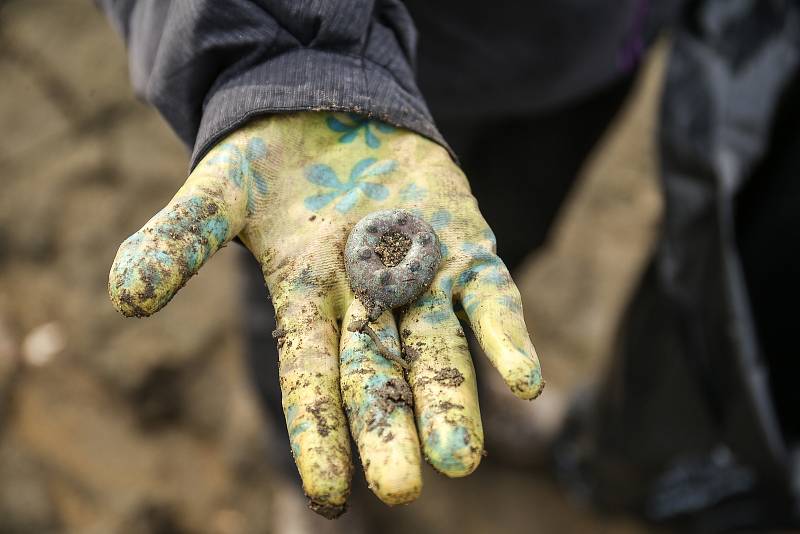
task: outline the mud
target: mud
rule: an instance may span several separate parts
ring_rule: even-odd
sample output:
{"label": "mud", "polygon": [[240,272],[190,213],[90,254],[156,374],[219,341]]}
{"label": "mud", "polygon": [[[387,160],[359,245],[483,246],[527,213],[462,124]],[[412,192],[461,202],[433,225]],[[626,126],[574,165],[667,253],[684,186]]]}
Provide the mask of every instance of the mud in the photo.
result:
{"label": "mud", "polygon": [[457,368],[445,368],[439,370],[433,377],[433,379],[443,385],[453,387],[458,387],[463,383],[465,379],[462,373]]}
{"label": "mud", "polygon": [[308,507],[317,514],[327,519],[331,520],[336,519],[346,512],[347,508],[347,505],[338,506],[334,506],[318,502],[310,498],[308,499]]}
{"label": "mud", "polygon": [[275,339],[279,339],[285,337],[286,333],[286,330],[282,328],[276,328],[271,334],[274,340]]}
{"label": "mud", "polygon": [[410,345],[406,345],[402,349],[404,357],[406,361],[409,365],[416,361],[419,357],[420,353],[418,349]]}
{"label": "mud", "polygon": [[465,409],[463,405],[455,403],[448,401],[442,401],[436,405],[435,410],[439,413],[445,413],[454,409],[461,410]]}
{"label": "mud", "polygon": [[308,410],[313,416],[317,426],[317,431],[319,435],[324,437],[330,435],[331,428],[328,422],[324,416],[326,401],[322,399],[318,399]]}
{"label": "mud", "polygon": [[369,318],[377,319],[386,308],[384,304],[378,301],[371,295],[369,291],[363,288],[352,288],[356,297],[362,304],[366,310]]}
{"label": "mud", "polygon": [[276,328],[272,333],[272,338],[276,340],[276,344],[279,350],[282,348],[286,339],[285,339],[287,332],[282,328]]}
{"label": "mud", "polygon": [[[382,434],[382,427],[388,426],[388,417],[396,408],[406,406],[413,409],[413,395],[411,390],[407,383],[401,379],[390,379],[375,391],[376,400],[374,405],[375,413],[367,422],[367,431],[378,429],[380,434]],[[389,433],[383,437],[385,442],[394,438],[387,437]]]}
{"label": "mud", "polygon": [[411,390],[405,381],[398,379],[391,379],[376,391],[379,397],[379,406],[385,407],[387,412],[391,412],[396,404],[404,404],[410,407],[413,407],[413,396]]}

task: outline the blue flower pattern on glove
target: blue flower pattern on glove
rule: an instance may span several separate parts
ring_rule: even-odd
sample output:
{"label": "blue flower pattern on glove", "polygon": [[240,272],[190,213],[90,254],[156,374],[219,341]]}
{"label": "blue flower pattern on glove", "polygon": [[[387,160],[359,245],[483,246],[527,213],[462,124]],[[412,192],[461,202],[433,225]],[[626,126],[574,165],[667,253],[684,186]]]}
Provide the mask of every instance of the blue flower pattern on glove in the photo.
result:
{"label": "blue flower pattern on glove", "polygon": [[[442,230],[448,226],[452,219],[452,217],[449,211],[444,209],[441,209],[435,212],[429,217],[425,217],[421,210],[418,209],[414,209],[410,211],[416,216],[428,222],[437,234]],[[442,259],[446,259],[449,253],[449,250],[445,243],[440,238],[440,248]]]}
{"label": "blue flower pattern on glove", "polygon": [[333,116],[326,117],[326,125],[333,131],[344,134],[339,137],[339,143],[352,143],[358,136],[363,129],[365,142],[368,147],[374,149],[379,147],[381,143],[380,139],[372,132],[371,127],[382,133],[390,133],[395,131],[395,128],[387,124],[373,120],[361,115],[353,113],[348,113],[347,116],[351,122],[345,122]]}
{"label": "blue flower pattern on glove", "polygon": [[234,144],[227,143],[222,146],[223,152],[209,161],[213,163],[222,163],[228,165],[228,177],[236,186],[241,188],[244,183],[248,184],[249,193],[247,200],[248,213],[252,214],[254,210],[254,204],[257,195],[264,197],[268,191],[268,186],[266,180],[253,166],[256,161],[264,159],[267,154],[267,147],[262,139],[256,137],[249,140],[244,152]]}
{"label": "blue flower pattern on glove", "polygon": [[380,201],[385,200],[389,195],[389,189],[383,184],[365,181],[367,178],[385,175],[396,169],[396,162],[392,160],[379,161],[374,158],[366,158],[359,161],[354,165],[346,182],[342,182],[330,166],[323,164],[312,165],[306,169],[306,180],[330,191],[307,197],[304,202],[307,209],[316,212],[323,208],[338,198],[334,208],[341,213],[346,213],[354,207],[362,194],[371,200]]}
{"label": "blue flower pattern on glove", "polygon": [[427,195],[427,189],[418,186],[414,183],[410,183],[402,189],[399,192],[400,199],[404,202],[418,202],[424,199]]}
{"label": "blue flower pattern on glove", "polygon": [[441,300],[443,295],[449,299],[452,295],[453,279],[451,276],[445,276],[438,282],[438,293],[432,290],[425,293],[414,303],[414,306],[420,308],[427,308],[421,316],[423,320],[430,324],[438,324],[450,319],[452,312],[446,307],[441,306]]}
{"label": "blue flower pattern on glove", "polygon": [[[499,288],[508,284],[510,281],[499,257],[481,245],[466,243],[461,246],[462,250],[472,258],[474,265],[460,274],[456,282],[458,286],[463,287],[479,276],[486,282],[494,285]],[[474,294],[466,294],[462,300],[462,305],[467,314],[472,314],[478,305]],[[499,303],[512,310],[518,306],[521,310],[521,306],[504,295],[499,298]],[[485,236],[493,242],[494,234],[489,230]]]}

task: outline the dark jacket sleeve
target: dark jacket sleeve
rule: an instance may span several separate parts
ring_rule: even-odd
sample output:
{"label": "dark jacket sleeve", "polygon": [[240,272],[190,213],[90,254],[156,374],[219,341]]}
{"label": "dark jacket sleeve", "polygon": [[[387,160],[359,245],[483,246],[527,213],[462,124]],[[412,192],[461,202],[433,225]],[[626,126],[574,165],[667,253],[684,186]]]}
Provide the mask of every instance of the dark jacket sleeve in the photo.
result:
{"label": "dark jacket sleeve", "polygon": [[417,34],[404,6],[396,0],[97,0],[128,45],[131,79],[137,94],[156,107],[186,144],[193,148],[192,167],[221,138],[254,116],[270,113],[304,110],[350,111],[364,114],[415,131],[446,146],[437,130],[414,80],[413,62]]}

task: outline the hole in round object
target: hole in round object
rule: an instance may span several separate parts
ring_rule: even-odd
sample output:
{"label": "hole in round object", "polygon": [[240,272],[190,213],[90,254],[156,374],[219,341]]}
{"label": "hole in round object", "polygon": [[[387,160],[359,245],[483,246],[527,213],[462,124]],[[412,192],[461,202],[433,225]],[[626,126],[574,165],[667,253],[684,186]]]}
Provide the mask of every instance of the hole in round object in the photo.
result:
{"label": "hole in round object", "polygon": [[412,244],[411,239],[407,236],[400,232],[394,231],[383,234],[375,247],[375,252],[386,267],[393,267],[399,264],[405,257]]}

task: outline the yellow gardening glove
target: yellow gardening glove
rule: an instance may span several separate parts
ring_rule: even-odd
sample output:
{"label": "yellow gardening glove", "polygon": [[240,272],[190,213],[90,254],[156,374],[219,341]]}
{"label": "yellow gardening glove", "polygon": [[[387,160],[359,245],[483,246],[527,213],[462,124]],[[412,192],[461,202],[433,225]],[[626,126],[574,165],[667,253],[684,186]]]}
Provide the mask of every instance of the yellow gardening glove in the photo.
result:
{"label": "yellow gardening glove", "polygon": [[[259,261],[276,311],[283,406],[293,454],[313,509],[330,518],[342,513],[349,491],[352,467],[348,428],[355,439],[370,488],[387,504],[409,503],[422,492],[420,446],[428,462],[438,471],[452,477],[468,475],[478,466],[484,450],[474,368],[455,309],[462,310],[486,353],[516,395],[524,399],[536,398],[543,386],[538,360],[524,323],[519,292],[495,251],[495,238],[480,213],[465,176],[441,146],[417,134],[355,116],[306,112],[258,119],[236,131],[206,154],[170,203],[120,247],[110,273],[109,290],[114,306],[126,316],[147,316],[161,309],[214,252],[237,235]],[[367,315],[362,303],[354,298],[344,271],[343,248],[351,228],[364,215],[387,208],[404,208],[426,220],[438,234],[444,259],[430,289],[406,308],[383,313],[372,327],[386,346],[409,360],[409,372],[380,355],[375,343],[364,333],[347,331],[348,324]]]}

